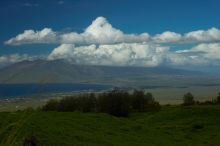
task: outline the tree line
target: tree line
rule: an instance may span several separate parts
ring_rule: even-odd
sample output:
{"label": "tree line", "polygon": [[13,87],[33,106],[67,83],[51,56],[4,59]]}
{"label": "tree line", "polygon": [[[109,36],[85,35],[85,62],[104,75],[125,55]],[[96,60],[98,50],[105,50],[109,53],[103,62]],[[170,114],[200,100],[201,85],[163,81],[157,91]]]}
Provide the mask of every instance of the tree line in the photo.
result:
{"label": "tree line", "polygon": [[220,104],[220,93],[218,93],[218,95],[215,99],[209,100],[207,100],[203,102],[197,101],[195,100],[193,95],[189,92],[185,94],[184,93],[183,100],[183,105],[185,106],[196,105],[194,104],[201,105],[207,105],[216,104]]}
{"label": "tree line", "polygon": [[[155,111],[159,111],[161,108],[159,102],[155,101],[154,97],[153,97],[152,93],[148,92],[146,93],[142,90],[135,90],[131,93],[121,90],[118,89],[107,92],[105,92],[98,94],[90,93],[77,95],[73,96],[65,97],[59,100],[52,99],[47,102],[42,108],[43,111],[49,111],[72,112],[76,112],[74,111],[83,112],[101,112],[110,114],[116,116],[121,117],[125,117],[129,116],[130,112],[138,112]],[[193,95],[189,92],[183,95],[183,106],[199,105],[216,104],[220,104],[220,92],[216,98],[210,101],[209,100],[202,102],[200,102],[195,100]]]}
{"label": "tree line", "polygon": [[84,112],[102,112],[110,114],[115,116],[122,117],[127,117],[131,111],[141,112],[150,111],[156,111],[160,110],[160,106],[159,102],[156,101],[151,93],[145,93],[144,91],[140,90],[135,90],[131,93],[125,91],[119,90],[115,90],[108,92],[104,92],[100,94],[89,93],[87,94],[83,94],[76,96],[72,96],[63,98],[59,100],[50,99],[42,108],[43,111],[52,111],[71,112],[75,111]]}

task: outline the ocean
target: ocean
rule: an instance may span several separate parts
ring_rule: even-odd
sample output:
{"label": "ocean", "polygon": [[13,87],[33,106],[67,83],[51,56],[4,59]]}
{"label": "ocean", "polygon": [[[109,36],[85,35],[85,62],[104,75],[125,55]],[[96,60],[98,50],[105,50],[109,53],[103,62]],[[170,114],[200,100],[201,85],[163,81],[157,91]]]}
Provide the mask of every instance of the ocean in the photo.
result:
{"label": "ocean", "polygon": [[96,91],[107,90],[111,88],[113,86],[107,85],[97,84],[79,83],[62,84],[64,83],[60,84],[0,84],[0,98],[9,98],[18,97],[22,96],[22,97],[35,95],[51,93],[55,93],[70,92],[79,91],[92,90]]}

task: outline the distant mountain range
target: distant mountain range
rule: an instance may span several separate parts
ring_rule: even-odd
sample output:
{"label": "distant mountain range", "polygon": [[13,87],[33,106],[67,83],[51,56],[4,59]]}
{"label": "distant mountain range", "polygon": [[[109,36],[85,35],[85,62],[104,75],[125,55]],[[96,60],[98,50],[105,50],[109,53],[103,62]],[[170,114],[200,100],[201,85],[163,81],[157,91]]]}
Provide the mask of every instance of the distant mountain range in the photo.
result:
{"label": "distant mountain range", "polygon": [[200,72],[194,71],[190,71],[165,67],[123,67],[103,66],[81,65],[71,64],[63,60],[45,61],[47,60],[36,60],[34,61],[25,61],[13,64],[4,68],[0,69],[0,83],[63,83],[95,83],[108,84],[122,86],[171,86],[169,85],[176,86],[174,85],[182,86],[197,83],[210,81],[214,81],[217,79],[214,77],[210,77],[208,78]]}

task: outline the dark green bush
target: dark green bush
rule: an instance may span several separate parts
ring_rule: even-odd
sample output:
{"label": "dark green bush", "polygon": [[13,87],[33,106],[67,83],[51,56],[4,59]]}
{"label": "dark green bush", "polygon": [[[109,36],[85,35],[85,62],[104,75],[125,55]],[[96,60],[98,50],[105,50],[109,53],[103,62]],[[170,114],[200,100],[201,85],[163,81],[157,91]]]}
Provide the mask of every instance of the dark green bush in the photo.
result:
{"label": "dark green bush", "polygon": [[98,108],[99,112],[103,112],[108,113],[112,115],[117,116],[127,117],[129,115],[131,106],[130,105],[130,101],[129,94],[126,92],[118,90],[114,90],[114,91],[107,93],[100,94],[98,98]]}
{"label": "dark green bush", "polygon": [[67,97],[66,97],[58,101],[52,99],[47,102],[42,108],[43,111],[63,111],[70,112],[74,111],[89,112],[96,111],[96,105],[97,103],[95,95],[92,93],[90,94],[86,94],[77,96]]}
{"label": "dark green bush", "polygon": [[79,97],[78,99],[79,101],[79,106],[80,104],[79,108],[79,111],[86,112],[93,112],[97,111],[97,101],[95,96],[94,93],[90,93],[92,94],[87,94]]}
{"label": "dark green bush", "polygon": [[154,102],[150,104],[148,104],[146,105],[145,110],[146,111],[159,111],[161,108],[160,104],[158,103],[160,102]]}
{"label": "dark green bush", "polygon": [[42,108],[43,111],[53,111],[58,110],[58,108],[59,102],[56,100],[52,99],[48,101]]}
{"label": "dark green bush", "polygon": [[146,93],[145,95],[144,91],[141,91],[135,90],[131,96],[132,105],[132,109],[135,111],[143,112],[146,111],[159,110],[160,108],[160,106],[158,102],[155,102],[153,95],[150,93]]}
{"label": "dark green bush", "polygon": [[132,108],[137,111],[144,111],[145,107],[145,96],[143,91],[141,91],[135,90],[131,96],[132,104]]}
{"label": "dark green bush", "polygon": [[194,97],[189,91],[188,93],[186,93],[183,97],[183,105],[187,106],[195,104]]}
{"label": "dark green bush", "polygon": [[219,91],[217,98],[217,103],[220,104],[220,93]]}
{"label": "dark green bush", "polygon": [[75,97],[66,97],[62,99],[59,101],[58,107],[58,111],[67,111],[65,112],[79,111],[79,107],[80,107],[79,103],[79,99]]}

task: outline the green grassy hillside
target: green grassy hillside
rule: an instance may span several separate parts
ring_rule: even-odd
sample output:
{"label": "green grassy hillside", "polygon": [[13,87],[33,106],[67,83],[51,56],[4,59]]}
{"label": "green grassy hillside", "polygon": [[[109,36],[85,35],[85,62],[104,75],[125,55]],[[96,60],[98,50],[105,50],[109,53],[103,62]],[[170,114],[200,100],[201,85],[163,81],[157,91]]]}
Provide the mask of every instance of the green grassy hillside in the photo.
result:
{"label": "green grassy hillside", "polygon": [[25,137],[32,135],[36,136],[39,146],[76,146],[80,145],[87,146],[128,146],[126,145],[134,146],[138,145],[139,146],[157,146],[155,145],[164,146],[220,146],[220,105],[212,105],[210,106],[204,106],[182,107],[178,106],[162,107],[162,110],[158,112],[136,113],[131,114],[129,118],[119,118],[111,116],[107,114],[99,113],[53,112],[21,111],[23,112],[0,112],[0,146],[20,146]]}

